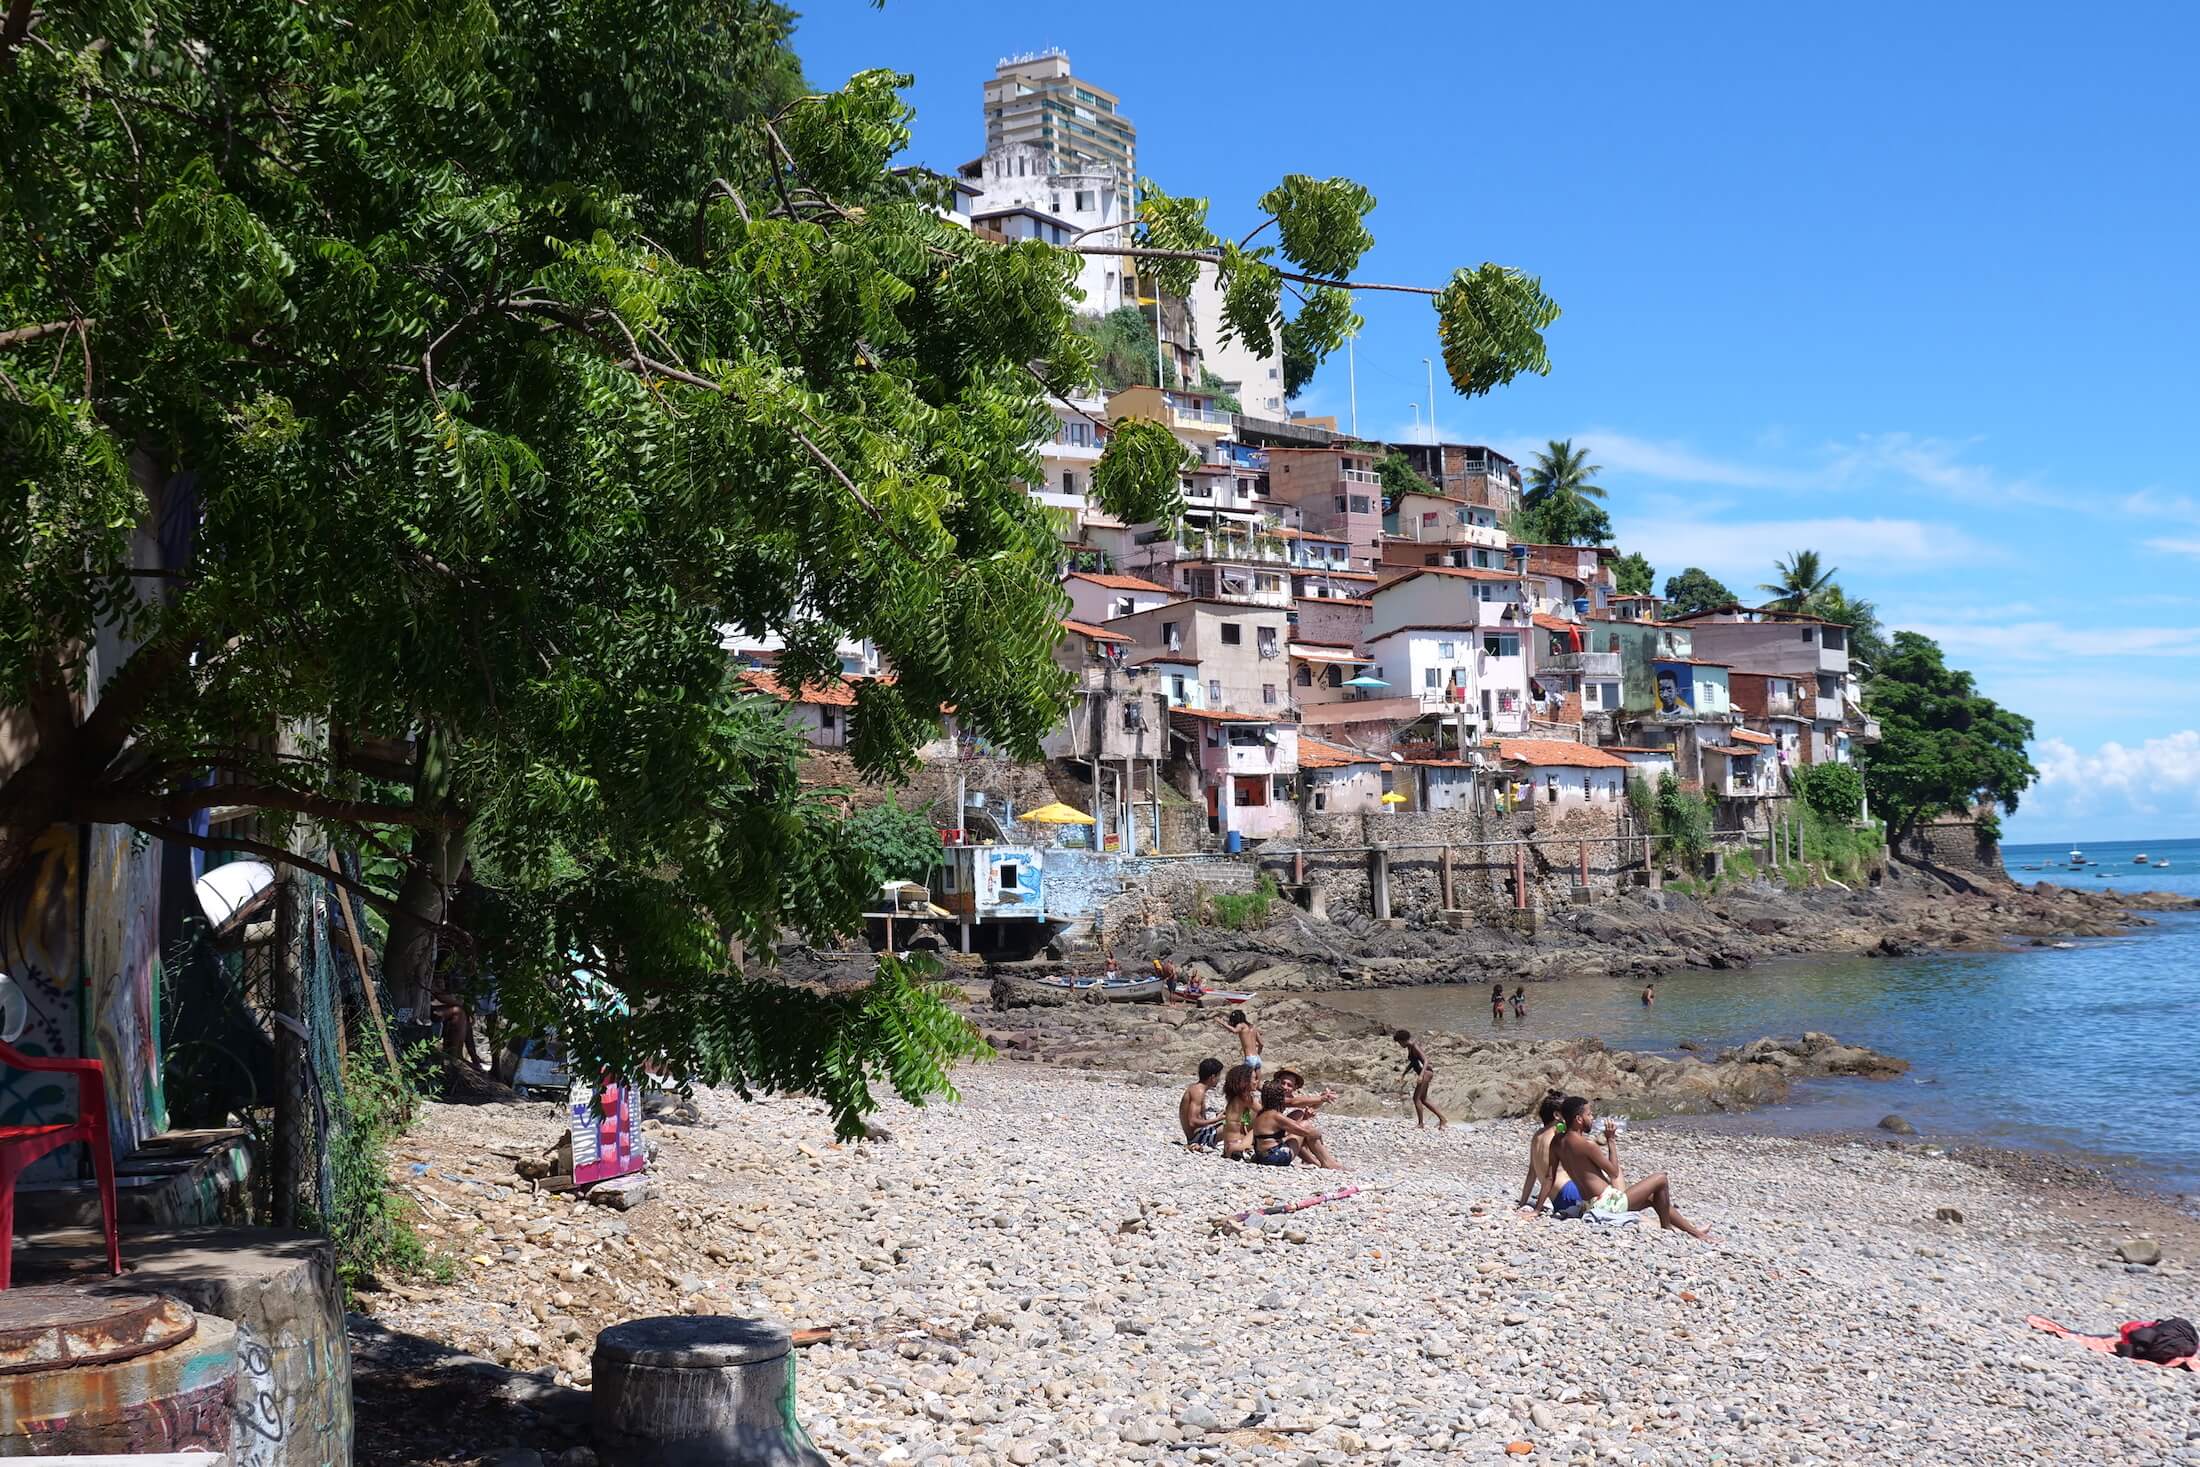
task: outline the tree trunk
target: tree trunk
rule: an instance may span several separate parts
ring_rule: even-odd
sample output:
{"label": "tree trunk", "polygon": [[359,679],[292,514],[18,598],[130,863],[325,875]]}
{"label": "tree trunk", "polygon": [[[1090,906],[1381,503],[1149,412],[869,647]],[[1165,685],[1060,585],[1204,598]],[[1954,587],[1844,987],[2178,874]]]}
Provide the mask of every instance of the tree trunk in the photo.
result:
{"label": "tree trunk", "polygon": [[[411,862],[397,896],[397,910],[391,914],[383,967],[392,1000],[401,1008],[411,1008],[414,1023],[427,1023],[430,1018],[441,925],[447,920],[452,892],[464,865],[468,834],[463,826],[449,829],[418,828],[412,833]],[[413,798],[415,808],[448,808],[452,769],[444,736],[431,731],[419,740]]]}

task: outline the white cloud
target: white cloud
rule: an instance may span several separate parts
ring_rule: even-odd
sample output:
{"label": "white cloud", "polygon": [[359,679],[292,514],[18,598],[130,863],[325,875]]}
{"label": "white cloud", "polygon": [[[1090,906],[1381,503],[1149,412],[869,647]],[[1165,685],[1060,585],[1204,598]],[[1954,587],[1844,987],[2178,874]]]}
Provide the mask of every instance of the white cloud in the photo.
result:
{"label": "white cloud", "polygon": [[2030,751],[2041,780],[2023,799],[2007,833],[2011,841],[2105,838],[2143,839],[2187,835],[2200,826],[2200,729],[2188,729],[2131,745],[2110,740],[2087,752],[2058,737],[2038,741]]}
{"label": "white cloud", "polygon": [[2150,538],[2144,542],[2148,548],[2162,552],[2200,558],[2200,538]]}
{"label": "white cloud", "polygon": [[2054,620],[2006,621],[1953,619],[1946,621],[1905,621],[1901,624],[1936,640],[1952,655],[1980,654],[2018,661],[2051,661],[2066,663],[2074,659],[2146,657],[2189,657],[2200,655],[2200,640],[2189,626],[2152,627],[2108,625],[2082,621]]}

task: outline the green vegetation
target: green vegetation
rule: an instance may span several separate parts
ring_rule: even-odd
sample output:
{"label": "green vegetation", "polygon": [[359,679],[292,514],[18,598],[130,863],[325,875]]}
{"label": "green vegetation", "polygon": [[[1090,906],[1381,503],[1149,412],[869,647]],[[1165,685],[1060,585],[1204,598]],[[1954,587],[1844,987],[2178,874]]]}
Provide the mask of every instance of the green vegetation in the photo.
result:
{"label": "green vegetation", "polygon": [[892,881],[923,881],[941,858],[942,842],[929,808],[914,811],[904,808],[896,798],[852,814],[847,821],[848,835],[866,863],[869,889],[874,894],[882,884]]}
{"label": "green vegetation", "polygon": [[1155,385],[1157,364],[1165,375],[1161,386],[1172,389],[1181,386],[1175,364],[1163,353],[1157,353],[1153,319],[1134,305],[1125,305],[1105,314],[1078,314],[1072,327],[1092,351],[1094,381],[1101,390],[1110,392],[1127,387]]}
{"label": "green vegetation", "polygon": [[1403,454],[1394,449],[1385,452],[1376,464],[1376,472],[1381,481],[1385,495],[1395,500],[1395,496],[1407,493],[1439,494],[1437,488],[1426,480]]}
{"label": "green vegetation", "polygon": [[1710,798],[1679,781],[1671,772],[1661,775],[1656,789],[1652,826],[1662,852],[1694,871],[1709,848],[1716,814]]}
{"label": "green vegetation", "polygon": [[1261,871],[1254,889],[1243,892],[1217,892],[1208,897],[1215,925],[1234,930],[1249,930],[1266,924],[1274,903],[1280,895],[1280,888],[1271,872]]}
{"label": "green vegetation", "polygon": [[1854,824],[1860,817],[1863,809],[1864,785],[1862,777],[1853,765],[1820,763],[1799,766],[1791,772],[1791,783],[1800,800],[1826,822],[1832,824]]}
{"label": "green vegetation", "polygon": [[1613,565],[1616,589],[1619,595],[1635,596],[1652,594],[1655,586],[1655,569],[1640,552],[1630,552],[1620,557]]}
{"label": "green vegetation", "polygon": [[1978,804],[1990,800],[2011,813],[2038,774],[2026,751],[2034,729],[2031,721],[1978,694],[1972,674],[1946,665],[1938,643],[1916,632],[1897,631],[1871,682],[1871,708],[1881,725],[1882,742],[1861,752],[1863,778],[1874,806],[1886,820],[1897,846],[1922,821],[1948,811],[1968,813]]}
{"label": "green vegetation", "polygon": [[1700,568],[1689,567],[1678,575],[1667,579],[1664,590],[1665,614],[1671,618],[1736,604],[1738,599],[1730,589]]}
{"label": "green vegetation", "polygon": [[1761,583],[1757,589],[1773,598],[1765,603],[1768,608],[1792,613],[1822,615],[1825,596],[1834,589],[1833,580],[1838,568],[1822,566],[1819,554],[1813,550],[1799,550],[1775,564],[1777,580],[1772,583]]}
{"label": "green vegetation", "polygon": [[392,1071],[377,1046],[362,1045],[352,1053],[344,1080],[342,1101],[333,1120],[330,1156],[333,1176],[332,1217],[307,1221],[332,1240],[338,1273],[348,1290],[379,1281],[421,1276],[447,1280],[454,1264],[447,1256],[431,1254],[415,1229],[415,1209],[409,1198],[389,1184],[390,1146],[403,1131],[414,1106],[440,1070],[441,1058],[434,1043],[424,1040],[402,1055],[398,1070]]}
{"label": "green vegetation", "polygon": [[1803,870],[1791,871],[1790,880],[1801,885],[1809,872],[1853,885],[1864,881],[1884,850],[1884,835],[1876,823],[1859,828],[1852,817],[1828,817],[1806,802],[1798,804]]}
{"label": "green vegetation", "polygon": [[1545,450],[1534,455],[1520,509],[1534,544],[1605,544],[1613,537],[1608,513],[1600,506],[1608,492],[1593,481],[1601,466],[1587,462],[1587,449],[1577,449],[1570,440],[1551,440]]}
{"label": "green vegetation", "polygon": [[[852,1133],[881,1081],[913,1101],[946,1092],[948,1067],[979,1046],[922,967],[883,958],[869,987],[824,994],[737,970],[788,927],[821,941],[854,930],[879,870],[877,846],[801,773],[807,748],[779,705],[729,676],[723,627],[782,634],[785,683],[831,684],[842,639],[869,639],[895,671],[856,691],[847,747],[866,777],[899,778],[953,705],[960,727],[1026,760],[1062,715],[1060,547],[1030,496],[1054,395],[1095,381],[1100,357],[1069,301],[1082,256],[1135,246],[1143,275],[1179,295],[1212,267],[1232,334],[1309,372],[1358,323],[1349,300],[1374,198],[1351,180],[1289,175],[1263,198],[1255,249],[1208,232],[1205,203],[1148,188],[1129,244],[994,244],[942,218],[946,181],[896,168],[912,132],[902,76],[867,70],[834,93],[803,95],[784,7],[758,0],[337,7],[314,0],[41,8],[34,26],[0,25],[0,592],[0,718],[36,741],[0,782],[0,885],[16,880],[48,825],[105,820],[176,843],[283,859],[350,888],[389,921],[384,970],[399,1002],[420,1006],[436,953],[464,946],[512,1021],[563,1033],[580,1067],[810,1092]],[[1558,311],[1531,276],[1485,264],[1429,289],[1451,384],[1469,397],[1548,365],[1542,333]],[[1116,431],[1092,479],[1100,508],[1129,523],[1175,518],[1181,446],[1153,423]],[[330,846],[400,858],[350,879],[299,853]],[[87,645],[130,647],[81,718]],[[139,526],[190,526],[176,563],[146,566]],[[215,803],[254,811],[254,822],[196,836],[190,817]],[[631,1000],[617,1015],[591,1002],[601,984]]]}

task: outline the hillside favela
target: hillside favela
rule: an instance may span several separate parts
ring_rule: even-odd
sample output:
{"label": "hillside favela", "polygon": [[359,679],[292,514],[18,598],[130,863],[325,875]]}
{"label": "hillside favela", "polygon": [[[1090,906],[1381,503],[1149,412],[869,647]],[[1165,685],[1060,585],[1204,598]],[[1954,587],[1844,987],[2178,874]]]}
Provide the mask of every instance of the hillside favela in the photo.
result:
{"label": "hillside favela", "polygon": [[1243,16],[721,0],[358,8],[295,0],[78,7],[19,0],[0,19],[0,1458],[192,1467],[819,1467],[823,1464],[2200,1463],[2200,684],[2191,679],[2200,493],[2162,428],[2193,400],[2192,199],[2160,187],[2195,125],[2192,16],[2164,6],[2076,40],[2056,14],[1510,16],[1404,1],[1244,30]]}

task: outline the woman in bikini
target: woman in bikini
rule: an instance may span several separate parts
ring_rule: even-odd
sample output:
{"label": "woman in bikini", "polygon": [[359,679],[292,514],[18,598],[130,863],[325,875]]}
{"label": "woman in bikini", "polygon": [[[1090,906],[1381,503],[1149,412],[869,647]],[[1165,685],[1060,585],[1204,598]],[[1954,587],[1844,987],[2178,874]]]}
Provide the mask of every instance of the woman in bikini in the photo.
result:
{"label": "woman in bikini", "polygon": [[1505,992],[1502,982],[1495,982],[1492,987],[1491,998],[1493,1023],[1501,1023],[1505,1015]]}
{"label": "woman in bikini", "polygon": [[1224,1158],[1234,1160],[1249,1160],[1253,1149],[1252,1130],[1259,1111],[1259,1103],[1255,1091],[1255,1071],[1247,1065],[1240,1064],[1229,1069],[1224,1077],[1224,1100],[1220,1141]]}
{"label": "woman in bikini", "polygon": [[1402,1075],[1414,1080],[1413,1102],[1417,1128],[1425,1128],[1424,1112],[1436,1117],[1438,1130],[1446,1129],[1448,1118],[1428,1099],[1434,1074],[1423,1051],[1413,1041],[1409,1031],[1400,1029],[1394,1032],[1394,1040],[1405,1049],[1406,1057]]}
{"label": "woman in bikini", "polygon": [[1286,1086],[1272,1080],[1261,1089],[1260,1108],[1252,1127],[1252,1148],[1248,1159],[1260,1165],[1286,1166],[1302,1159],[1326,1169],[1341,1169],[1326,1148],[1318,1131],[1288,1114],[1290,1099]]}

